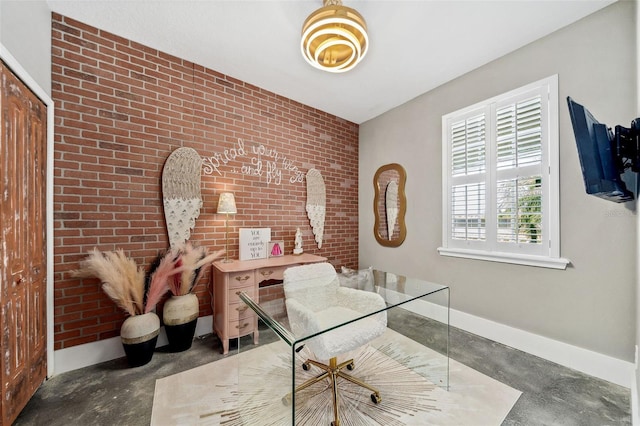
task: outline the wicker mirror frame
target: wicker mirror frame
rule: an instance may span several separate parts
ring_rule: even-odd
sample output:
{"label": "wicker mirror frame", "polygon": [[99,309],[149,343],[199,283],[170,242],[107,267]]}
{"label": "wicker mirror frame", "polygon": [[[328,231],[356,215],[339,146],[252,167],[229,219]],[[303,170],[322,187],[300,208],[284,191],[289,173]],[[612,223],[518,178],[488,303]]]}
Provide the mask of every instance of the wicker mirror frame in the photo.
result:
{"label": "wicker mirror frame", "polygon": [[[374,235],[379,244],[386,247],[398,247],[403,243],[406,237],[406,227],[405,223],[406,203],[405,189],[406,179],[406,172],[400,164],[392,163],[380,167],[376,172],[373,179],[375,193],[373,209],[375,218],[374,231]],[[390,233],[387,228],[389,219],[393,219],[393,215],[388,214],[393,212],[392,208],[397,208],[397,216],[390,239],[389,236]],[[387,193],[390,182],[397,182],[397,194],[391,194],[391,198]],[[396,195],[397,202],[396,206],[391,205],[387,206],[387,198],[393,199],[393,195]],[[395,183],[392,186],[395,192]]]}

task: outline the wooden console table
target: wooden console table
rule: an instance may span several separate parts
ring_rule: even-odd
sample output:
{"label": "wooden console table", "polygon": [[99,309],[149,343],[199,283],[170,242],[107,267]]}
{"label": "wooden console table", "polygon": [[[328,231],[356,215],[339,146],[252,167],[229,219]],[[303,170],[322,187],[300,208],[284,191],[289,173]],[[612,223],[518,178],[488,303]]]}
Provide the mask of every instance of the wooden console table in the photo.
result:
{"label": "wooden console table", "polygon": [[284,272],[287,268],[298,265],[323,262],[328,260],[324,257],[304,253],[300,255],[288,255],[264,259],[241,261],[237,260],[227,263],[220,261],[214,262],[212,268],[212,288],[213,330],[218,336],[222,343],[222,353],[227,355],[229,347],[229,339],[241,337],[254,332],[254,343],[258,344],[258,334],[257,317],[253,311],[239,299],[237,293],[244,290],[254,301],[259,299],[259,288],[261,283],[282,281]]}

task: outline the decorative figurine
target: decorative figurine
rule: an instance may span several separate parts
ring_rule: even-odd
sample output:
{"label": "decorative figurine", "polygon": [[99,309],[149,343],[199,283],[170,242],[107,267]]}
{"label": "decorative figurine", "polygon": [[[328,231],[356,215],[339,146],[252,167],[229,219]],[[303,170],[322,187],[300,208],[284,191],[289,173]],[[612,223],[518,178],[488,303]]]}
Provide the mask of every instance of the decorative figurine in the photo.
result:
{"label": "decorative figurine", "polygon": [[303,253],[302,242],[302,234],[299,228],[300,227],[298,227],[295,234],[293,255],[300,255]]}

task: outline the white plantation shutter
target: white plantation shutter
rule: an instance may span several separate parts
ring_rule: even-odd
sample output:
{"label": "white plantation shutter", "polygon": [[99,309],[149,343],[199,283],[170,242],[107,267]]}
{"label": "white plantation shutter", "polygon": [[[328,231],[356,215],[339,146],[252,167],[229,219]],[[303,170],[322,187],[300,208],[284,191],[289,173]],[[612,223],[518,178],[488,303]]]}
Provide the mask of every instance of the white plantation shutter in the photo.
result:
{"label": "white plantation shutter", "polygon": [[564,269],[568,261],[559,257],[557,89],[557,75],[443,117],[443,247],[439,248],[440,254]]}
{"label": "white plantation shutter", "polygon": [[486,239],[485,190],[485,184],[483,182],[474,184],[454,186],[452,189],[452,198],[451,209],[452,213],[451,234],[451,238],[459,240],[472,240],[483,241]]}
{"label": "white plantation shutter", "polygon": [[541,180],[539,176],[498,181],[496,190],[497,196],[497,243],[536,244],[542,244],[543,239],[541,226],[542,220],[542,203]]}
{"label": "white plantation shutter", "polygon": [[451,147],[452,153],[451,172],[453,176],[458,176],[485,172],[485,118],[483,113],[475,116],[465,119],[453,124],[451,130]]}
{"label": "white plantation shutter", "polygon": [[[542,229],[542,183],[543,179],[542,172],[542,129],[546,124],[542,112],[542,94],[535,91],[526,93],[499,103],[496,110],[496,197],[497,243],[526,244],[543,244],[546,230]],[[501,250],[516,250],[512,247]]]}
{"label": "white plantation shutter", "polygon": [[497,130],[496,140],[497,144],[497,170],[535,164],[540,164],[542,151],[541,138],[541,112],[541,96],[537,95],[532,98],[517,103],[509,104],[498,109],[496,113],[497,118],[496,122]]}
{"label": "white plantation shutter", "polygon": [[476,111],[461,117],[451,123],[449,136],[450,140],[451,160],[447,167],[451,171],[450,224],[450,239],[461,241],[486,241],[486,116],[484,111]]}

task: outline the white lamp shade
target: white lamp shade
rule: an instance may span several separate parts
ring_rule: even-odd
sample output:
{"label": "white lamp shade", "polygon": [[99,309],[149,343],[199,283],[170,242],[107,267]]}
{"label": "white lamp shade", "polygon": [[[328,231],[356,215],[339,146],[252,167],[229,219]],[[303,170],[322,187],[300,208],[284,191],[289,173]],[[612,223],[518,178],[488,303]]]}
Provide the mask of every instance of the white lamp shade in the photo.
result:
{"label": "white lamp shade", "polygon": [[237,210],[235,202],[234,194],[229,192],[224,192],[220,194],[217,209],[217,213],[224,214],[236,214]]}

